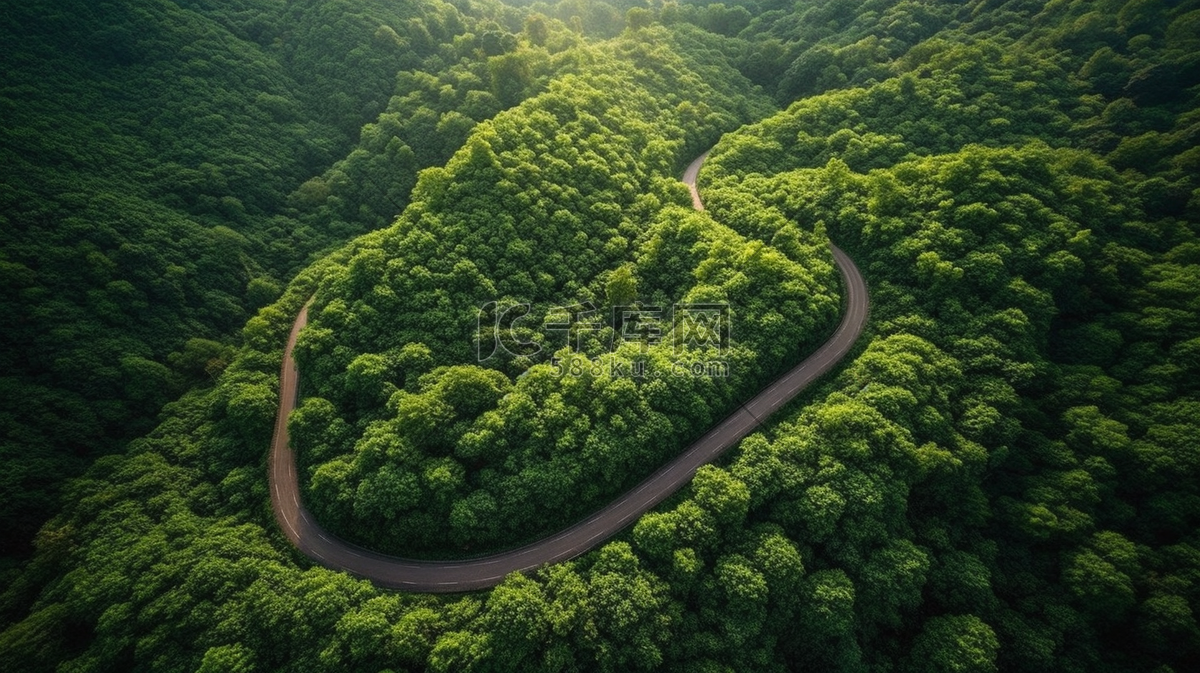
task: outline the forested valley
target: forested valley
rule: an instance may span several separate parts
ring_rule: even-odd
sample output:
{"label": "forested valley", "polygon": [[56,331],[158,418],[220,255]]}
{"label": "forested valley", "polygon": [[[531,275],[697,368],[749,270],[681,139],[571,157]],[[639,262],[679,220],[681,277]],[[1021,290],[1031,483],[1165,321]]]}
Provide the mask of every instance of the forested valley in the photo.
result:
{"label": "forested valley", "polygon": [[[1200,666],[1200,6],[1196,0],[766,0],[744,3],[443,0],[137,0],[123,3],[66,1],[5,10],[0,199],[2,498],[0,666],[9,671],[1188,671]],[[305,505],[332,534],[367,549],[409,558],[466,559],[545,538],[617,498],[831,336],[845,299],[829,242],[855,259],[870,285],[871,319],[855,350],[831,373],[629,529],[574,560],[511,576],[493,590],[443,596],[390,591],[316,563],[291,546],[272,516],[267,470],[284,344],[298,310],[312,300],[296,349],[301,401],[288,422]],[[557,324],[562,307],[595,307],[600,315],[635,304],[729,306],[729,342],[687,344],[682,323],[665,321],[661,343],[615,343],[620,327],[517,331],[520,348],[492,354],[490,324],[503,309],[529,304],[525,325]],[[721,362],[723,376],[636,377],[619,372],[671,370],[679,360]],[[698,182],[707,210],[697,211],[678,175],[711,147]]]}

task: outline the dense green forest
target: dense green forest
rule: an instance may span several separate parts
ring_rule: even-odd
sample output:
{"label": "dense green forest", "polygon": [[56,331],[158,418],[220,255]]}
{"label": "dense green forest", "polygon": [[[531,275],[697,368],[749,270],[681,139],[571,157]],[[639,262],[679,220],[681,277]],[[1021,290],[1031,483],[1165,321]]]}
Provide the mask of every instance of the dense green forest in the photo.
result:
{"label": "dense green forest", "polygon": [[[837,302],[828,292],[834,272],[823,244],[789,226],[788,252],[748,239],[681,207],[691,201],[673,175],[683,159],[698,153],[721,132],[762,114],[763,107],[732,68],[688,63],[689,44],[658,28],[644,28],[595,50],[576,50],[589,64],[582,72],[551,81],[548,91],[480,126],[446,167],[423,173],[410,206],[392,228],[357,241],[345,268],[326,272],[297,351],[307,396],[293,421],[293,443],[311,468],[310,507],[334,532],[362,544],[402,555],[511,546],[514,539],[550,533],[591,512],[642,477],[751,393],[805,346],[816,344],[833,325]],[[634,359],[658,373],[669,369],[673,357],[704,358],[706,353],[676,354],[671,330],[659,344],[642,350],[636,343],[610,354],[611,335],[598,331],[561,354],[580,375],[559,382],[549,361],[525,370],[533,360],[527,356],[499,371],[465,363],[476,349],[467,329],[477,323],[479,298],[530,302],[534,311],[589,302],[610,309],[618,270],[633,282],[627,294],[653,298],[657,305],[727,303],[739,309],[731,319],[744,334],[719,355],[730,374],[722,377],[664,377],[643,385],[611,371],[630,370]],[[543,352],[563,348],[566,339],[542,343]],[[733,92],[716,91],[707,81],[727,81]],[[514,385],[501,372],[523,373]]]}
{"label": "dense green forest", "polygon": [[[5,588],[0,595],[0,666],[11,671],[787,671],[1186,671],[1200,666],[1200,9],[1196,0],[812,0],[747,2],[140,1],[11,6],[3,19],[0,267],[6,327],[0,331]],[[300,336],[301,403],[290,419],[306,504],[331,532],[371,549],[408,556],[459,558],[515,546],[558,530],[616,497],[825,339],[839,318],[841,291],[827,246],[833,240],[855,259],[870,283],[872,323],[846,362],[662,505],[595,551],[477,593],[441,597],[393,592],[314,564],[290,546],[271,516],[266,467],[283,345],[296,312],[313,297],[312,322]],[[554,323],[556,307],[596,306],[601,314],[637,302],[728,305],[734,330],[728,344],[677,347],[683,327],[667,320],[661,345],[611,344],[616,328],[519,334],[530,350],[488,357],[485,309],[531,304],[530,324]],[[660,372],[680,360],[720,360],[728,375],[644,378],[616,374],[640,363]],[[696,213],[677,178],[688,161],[713,146],[699,181],[708,210]]]}
{"label": "dense green forest", "polygon": [[[254,312],[275,300],[292,275],[320,252],[388,222],[405,207],[418,169],[444,163],[474,125],[537,90],[554,65],[545,54],[514,57],[522,27],[500,6],[453,6],[439,2],[164,2],[61,3],[10,8],[0,24],[7,52],[0,94],[4,107],[0,265],[6,329],[1,330],[0,425],[3,429],[0,515],[10,524],[0,554],[23,556],[34,533],[55,505],[63,478],[153,428],[161,405],[195,385],[210,385],[235,354],[238,330]],[[563,50],[577,37],[561,35],[550,47]],[[515,67],[524,79],[493,75]]]}

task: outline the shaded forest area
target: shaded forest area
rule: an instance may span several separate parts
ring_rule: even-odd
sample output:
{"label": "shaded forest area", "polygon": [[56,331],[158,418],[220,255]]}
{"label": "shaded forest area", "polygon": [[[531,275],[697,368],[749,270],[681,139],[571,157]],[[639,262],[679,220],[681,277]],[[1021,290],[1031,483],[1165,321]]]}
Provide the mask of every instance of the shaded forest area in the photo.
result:
{"label": "shaded forest area", "polygon": [[0,422],[3,434],[0,514],[9,525],[0,555],[25,556],[34,532],[55,508],[59,486],[94,460],[153,428],[162,404],[197,386],[210,386],[236,353],[238,330],[255,311],[275,301],[290,278],[312,258],[351,237],[386,224],[404,208],[418,169],[444,163],[473,126],[536,90],[547,66],[519,68],[524,79],[503,76],[518,38],[496,21],[514,21],[503,6],[476,6],[468,16],[443,2],[164,2],[63,4],[13,7],[0,25],[8,53],[0,93],[4,107],[0,284],[6,328],[0,332]]}
{"label": "shaded forest area", "polygon": [[[1200,3],[1193,1],[767,1],[756,3],[145,2],[13,9],[3,28],[18,57],[4,75],[2,270],[4,274],[4,519],[16,523],[6,551],[20,556],[48,512],[27,562],[10,565],[0,603],[0,661],[12,671],[594,671],[1186,671],[1200,666],[1200,239]],[[536,538],[606,502],[827,336],[840,300],[826,242],[833,239],[856,259],[871,284],[872,324],[844,366],[627,532],[585,556],[461,597],[397,594],[313,565],[289,547],[270,514],[265,465],[283,344],[295,312],[314,294],[313,322],[298,346],[304,401],[291,419],[308,503],[326,526],[361,544],[405,555],[464,556]],[[726,301],[738,312],[729,378],[651,381],[557,374],[548,362],[516,357],[476,363],[477,309],[483,301],[618,304],[629,299]],[[602,332],[573,350],[546,340],[547,351],[597,362],[671,361],[670,353],[605,348]],[[688,160],[716,143],[700,180],[708,211],[696,214],[676,176]]]}

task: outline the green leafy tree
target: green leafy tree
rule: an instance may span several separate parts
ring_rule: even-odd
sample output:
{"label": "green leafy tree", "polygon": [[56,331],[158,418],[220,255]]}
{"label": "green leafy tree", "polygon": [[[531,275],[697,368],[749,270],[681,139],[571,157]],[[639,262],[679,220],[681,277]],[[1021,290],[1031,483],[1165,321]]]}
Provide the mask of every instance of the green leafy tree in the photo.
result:
{"label": "green leafy tree", "polygon": [[1000,642],[991,628],[977,617],[969,615],[936,617],[927,621],[921,632],[914,641],[908,663],[910,670],[937,671],[975,671],[982,672],[998,670],[996,662]]}

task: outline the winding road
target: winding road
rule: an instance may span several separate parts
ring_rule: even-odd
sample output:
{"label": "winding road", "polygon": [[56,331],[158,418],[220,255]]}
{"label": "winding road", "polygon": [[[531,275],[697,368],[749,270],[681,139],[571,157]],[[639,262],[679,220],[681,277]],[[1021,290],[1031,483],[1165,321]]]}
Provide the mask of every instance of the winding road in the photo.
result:
{"label": "winding road", "polygon": [[[815,352],[740,407],[641,484],[577,524],[527,546],[489,556],[459,561],[415,561],[380,554],[340,540],[322,528],[301,502],[295,458],[289,442],[287,420],[297,401],[298,373],[292,354],[297,336],[307,322],[308,305],[299,312],[286,345],[281,374],[280,400],[269,460],[269,476],[273,513],[286,536],[303,554],[323,566],[367,579],[379,586],[414,592],[461,592],[491,588],[511,573],[527,571],[579,556],[624,529],[691,480],[699,467],[713,460],[757,428],[761,422],[838,363],[850,351],[868,319],[869,298],[866,283],[853,261],[834,245],[832,253],[841,274],[845,291],[845,313],[835,333]],[[696,159],[683,174],[697,209],[703,211],[695,180],[708,152]]]}

